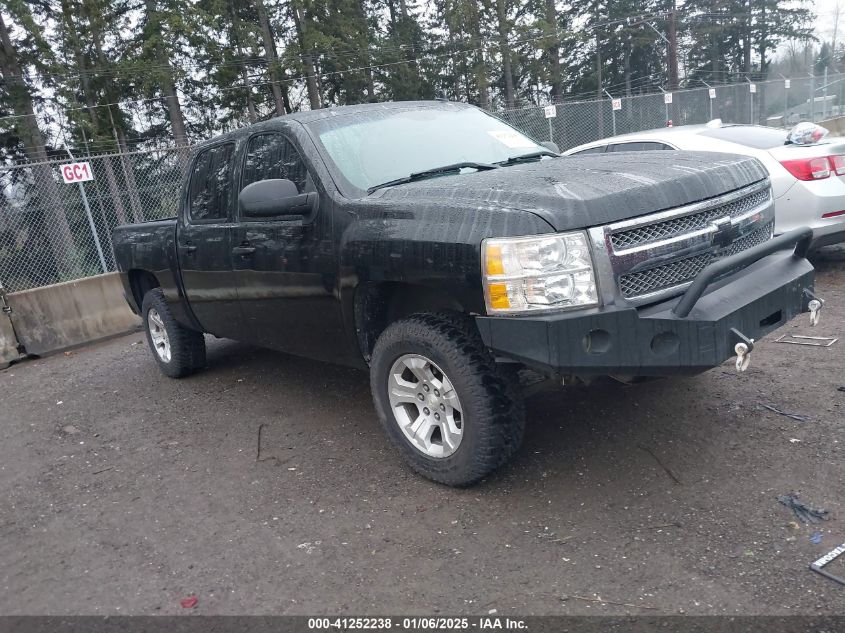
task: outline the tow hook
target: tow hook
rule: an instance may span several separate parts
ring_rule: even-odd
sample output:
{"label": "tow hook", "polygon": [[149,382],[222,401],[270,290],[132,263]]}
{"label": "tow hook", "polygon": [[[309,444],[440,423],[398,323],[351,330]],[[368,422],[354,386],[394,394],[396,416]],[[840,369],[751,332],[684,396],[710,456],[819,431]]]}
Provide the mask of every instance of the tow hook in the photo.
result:
{"label": "tow hook", "polygon": [[737,372],[745,372],[750,363],[750,356],[754,346],[754,339],[750,339],[734,328],[730,330],[732,342],[735,342],[734,349],[736,356],[736,361],[735,365]]}
{"label": "tow hook", "polygon": [[817,325],[820,319],[820,312],[824,305],[824,301],[809,290],[805,288],[803,294],[806,305],[805,310],[810,312],[810,324],[812,328]]}

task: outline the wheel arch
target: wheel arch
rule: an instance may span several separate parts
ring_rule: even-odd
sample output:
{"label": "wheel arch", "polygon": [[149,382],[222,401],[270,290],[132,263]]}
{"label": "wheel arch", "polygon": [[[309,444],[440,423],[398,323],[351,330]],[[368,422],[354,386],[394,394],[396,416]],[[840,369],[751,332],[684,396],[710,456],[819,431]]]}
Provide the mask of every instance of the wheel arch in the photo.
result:
{"label": "wheel arch", "polygon": [[355,327],[359,349],[365,361],[369,363],[375,343],[380,335],[391,323],[416,313],[451,312],[466,314],[467,310],[459,298],[445,291],[418,284],[391,281],[363,284],[357,289],[354,302]]}
{"label": "wheel arch", "polygon": [[156,276],[152,273],[146,270],[140,269],[130,269],[127,274],[130,290],[132,294],[132,298],[138,307],[138,313],[140,313],[144,296],[152,289],[161,287],[161,284]]}

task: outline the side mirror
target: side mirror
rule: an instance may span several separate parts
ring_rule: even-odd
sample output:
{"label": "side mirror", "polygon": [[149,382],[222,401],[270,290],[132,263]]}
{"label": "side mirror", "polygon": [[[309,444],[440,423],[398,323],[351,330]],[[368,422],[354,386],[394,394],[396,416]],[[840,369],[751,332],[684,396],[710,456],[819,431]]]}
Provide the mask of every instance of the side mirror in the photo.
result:
{"label": "side mirror", "polygon": [[559,154],[560,150],[558,145],[552,141],[544,141],[540,143],[540,145],[551,151]]}
{"label": "side mirror", "polygon": [[299,194],[296,185],[289,179],[268,179],[249,184],[241,190],[238,200],[242,216],[250,217],[272,217],[288,215],[306,216],[311,214],[317,206],[318,196],[315,192]]}

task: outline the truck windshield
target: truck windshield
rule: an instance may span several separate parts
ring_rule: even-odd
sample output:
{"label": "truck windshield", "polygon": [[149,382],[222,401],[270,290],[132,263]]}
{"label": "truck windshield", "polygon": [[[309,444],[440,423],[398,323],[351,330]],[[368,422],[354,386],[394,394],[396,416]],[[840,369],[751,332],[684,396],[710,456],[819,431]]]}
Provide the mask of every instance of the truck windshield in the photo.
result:
{"label": "truck windshield", "polygon": [[476,108],[444,106],[403,110],[388,109],[367,113],[366,118],[352,115],[331,117],[310,123],[308,127],[315,133],[327,156],[358,195],[365,195],[369,188],[445,165],[469,163],[492,164],[505,162],[512,158],[528,154],[549,153],[546,149],[506,124]]}

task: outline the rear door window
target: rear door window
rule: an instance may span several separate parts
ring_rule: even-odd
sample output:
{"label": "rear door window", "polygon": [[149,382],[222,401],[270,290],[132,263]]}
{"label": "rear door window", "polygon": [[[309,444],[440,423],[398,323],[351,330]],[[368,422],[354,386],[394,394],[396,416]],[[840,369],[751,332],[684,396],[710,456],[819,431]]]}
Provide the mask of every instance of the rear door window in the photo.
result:
{"label": "rear door window", "polygon": [[197,157],[194,163],[190,181],[188,198],[189,214],[191,221],[207,222],[228,220],[230,214],[232,195],[232,170],[234,154],[234,142],[203,150]]}

